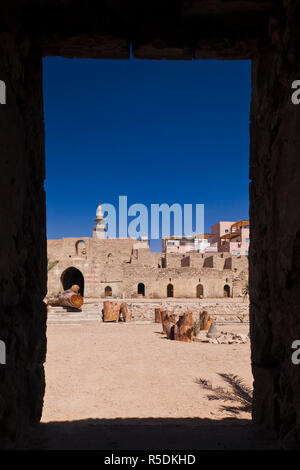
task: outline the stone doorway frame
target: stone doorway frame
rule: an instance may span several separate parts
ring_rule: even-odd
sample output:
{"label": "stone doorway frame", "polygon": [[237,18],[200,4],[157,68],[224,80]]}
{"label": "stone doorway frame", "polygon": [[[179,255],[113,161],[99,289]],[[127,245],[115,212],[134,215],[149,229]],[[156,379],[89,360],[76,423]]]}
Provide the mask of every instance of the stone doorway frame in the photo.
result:
{"label": "stone doorway frame", "polygon": [[299,191],[300,173],[299,164],[300,142],[298,137],[300,117],[299,108],[291,102],[291,87],[294,80],[300,79],[299,42],[300,8],[293,0],[275,1],[242,0],[234,2],[208,2],[177,0],[173,2],[159,1],[112,0],[89,2],[88,7],[80,8],[70,1],[53,2],[3,1],[0,31],[0,78],[6,85],[6,104],[0,107],[2,154],[0,165],[0,180],[2,235],[4,247],[0,270],[1,339],[7,343],[7,368],[1,372],[0,394],[6,410],[0,418],[0,427],[10,443],[16,442],[26,427],[40,419],[45,385],[43,365],[46,351],[46,309],[42,301],[46,293],[46,219],[44,185],[45,174],[42,75],[42,58],[50,55],[85,58],[130,59],[131,47],[134,57],[142,59],[221,59],[252,60],[252,98],[250,118],[250,212],[251,242],[249,256],[249,275],[252,365],[254,380],[253,421],[285,434],[292,432],[300,438],[300,404],[297,391],[300,375],[299,369],[290,363],[291,343],[300,333],[297,317],[300,305],[299,282],[300,222]]}

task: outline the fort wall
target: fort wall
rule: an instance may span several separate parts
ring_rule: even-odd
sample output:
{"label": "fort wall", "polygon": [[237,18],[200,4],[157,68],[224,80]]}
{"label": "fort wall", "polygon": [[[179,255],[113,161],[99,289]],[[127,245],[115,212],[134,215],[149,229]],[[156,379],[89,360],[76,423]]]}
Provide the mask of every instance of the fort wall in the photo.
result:
{"label": "fort wall", "polygon": [[[132,298],[144,296],[148,298],[155,298],[178,297],[184,298],[209,297],[222,297],[226,295],[233,297],[242,296],[244,286],[247,280],[246,276],[248,260],[246,256],[236,256],[220,254],[209,254],[191,253],[184,257],[180,254],[174,253],[152,253],[149,247],[140,246],[132,239],[106,239],[100,240],[93,238],[65,238],[61,240],[48,240],[48,257],[50,261],[57,261],[56,265],[48,272],[48,295],[53,295],[64,288],[64,274],[71,269],[80,271],[83,277],[82,292],[86,298],[110,296],[114,298]],[[227,284],[228,292],[223,291]]]}

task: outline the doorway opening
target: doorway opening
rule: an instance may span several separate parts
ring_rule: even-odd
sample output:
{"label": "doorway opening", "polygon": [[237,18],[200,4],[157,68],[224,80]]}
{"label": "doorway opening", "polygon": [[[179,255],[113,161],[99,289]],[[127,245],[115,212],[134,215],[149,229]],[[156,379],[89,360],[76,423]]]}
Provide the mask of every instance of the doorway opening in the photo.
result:
{"label": "doorway opening", "polygon": [[137,289],[137,291],[138,295],[145,296],[145,285],[143,283],[139,283]]}
{"label": "doorway opening", "polygon": [[[227,208],[226,218],[235,220],[239,214],[230,215],[230,197],[248,187],[248,166],[243,180],[239,147],[233,152],[223,118],[219,125],[223,140],[228,139],[221,149],[217,148],[218,139],[212,139],[216,132],[216,113],[211,111],[209,120],[205,115],[205,130],[200,142],[197,132],[199,128],[199,90],[198,83],[187,101],[176,83],[168,96],[169,77],[165,82],[165,92],[151,91],[151,83],[146,82],[148,73],[143,72],[142,107],[135,98],[134,90],[126,95],[114,68],[110,74],[99,68],[98,77],[109,90],[99,108],[98,96],[79,97],[75,107],[86,107],[78,117],[76,132],[70,129],[72,120],[67,120],[70,145],[75,141],[73,156],[67,161],[70,152],[65,149],[66,159],[63,163],[65,171],[78,174],[78,166],[74,165],[75,157],[82,163],[80,170],[83,182],[88,182],[83,192],[74,194],[73,178],[63,179],[60,183],[69,200],[66,212],[70,215],[70,208],[75,207],[73,216],[78,218],[75,234],[87,240],[88,253],[87,260],[77,260],[78,266],[86,266],[82,285],[92,298],[88,312],[92,318],[95,298],[104,294],[113,304],[126,303],[134,321],[124,327],[113,324],[101,329],[96,326],[94,331],[88,331],[92,347],[85,350],[86,363],[98,383],[102,382],[103,395],[94,394],[93,399],[99,409],[111,416],[115,416],[115,409],[108,407],[105,398],[105,386],[113,375],[123,379],[123,385],[134,384],[128,395],[132,394],[122,417],[150,416],[146,398],[154,393],[144,372],[147,368],[158,373],[151,384],[158,383],[157,376],[167,367],[173,350],[178,359],[174,371],[178,365],[177,395],[161,386],[160,393],[162,397],[168,396],[168,416],[181,416],[181,410],[176,408],[177,397],[181,394],[181,378],[187,371],[184,362],[188,358],[190,370],[185,381],[192,395],[195,391],[192,376],[205,380],[212,375],[208,364],[202,364],[201,345],[162,341],[156,325],[150,325],[156,308],[162,307],[180,314],[193,310],[194,320],[198,320],[201,309],[222,310],[223,292],[225,281],[223,269],[224,260],[216,259],[219,255],[212,252],[199,252],[208,246],[208,238],[190,239],[177,247],[175,239],[170,239],[163,254],[161,239],[157,240],[158,249],[149,251],[145,240],[132,241],[124,239],[96,239],[92,233],[93,205],[97,206],[100,197],[102,203],[117,203],[114,194],[128,194],[128,206],[136,201],[148,203],[143,196],[144,190],[152,203],[167,201],[169,205],[177,200],[181,203],[200,200],[210,193],[211,179],[216,182],[219,193],[216,204],[222,195],[222,206],[217,217],[222,218],[222,211]],[[216,355],[219,369],[226,374],[240,374],[240,370],[232,368],[230,360]],[[87,145],[90,153],[107,152],[95,169],[95,160],[81,159]],[[80,284],[73,266],[62,276],[68,289],[72,283]],[[194,416],[195,411],[191,402],[184,402],[185,417]],[[87,60],[84,70],[92,81],[93,64]],[[113,367],[103,370],[98,365],[99,355]],[[158,399],[155,411],[158,417],[166,413]],[[207,349],[207,355],[216,353],[217,346],[207,344],[202,347]],[[121,401],[117,387],[113,387],[114,405]],[[95,108],[105,110],[98,123],[94,114]],[[199,300],[204,296],[204,283],[206,297],[215,297],[209,305]],[[185,132],[180,133],[175,121],[181,117]],[[229,173],[236,184],[234,194],[230,193]],[[190,119],[188,103],[193,103],[194,98],[197,104]],[[214,155],[219,155],[221,150],[224,154],[214,165],[210,164]],[[77,340],[75,332],[68,340],[73,347]],[[147,172],[139,171],[139,179],[135,176],[142,165],[147,164]],[[127,122],[131,106],[135,109],[128,127]],[[53,172],[52,180],[58,169],[48,158]],[[203,183],[199,186],[199,169],[203,170]],[[225,380],[213,371],[215,382]],[[209,220],[206,230],[207,234],[214,220]],[[227,109],[229,103],[221,102],[222,109]],[[205,155],[199,160],[199,146]],[[154,94],[158,92],[160,101],[155,102]],[[158,351],[164,361],[156,361]],[[63,254],[67,243],[64,238],[62,245]],[[156,77],[157,84],[162,82],[159,73]],[[173,115],[168,122],[168,107]],[[120,115],[118,125],[122,129],[116,128],[116,118]],[[247,382],[251,383],[253,379],[245,374]],[[163,106],[163,116],[156,113]],[[158,189],[164,191],[156,200]],[[101,181],[101,193],[99,194],[99,174]],[[91,136],[87,143],[85,131]],[[176,198],[182,182],[181,195]],[[66,338],[62,337],[62,344],[65,348]],[[85,222],[86,232],[80,233]],[[199,415],[205,416],[205,410],[200,410]],[[51,188],[55,198],[57,188]],[[199,384],[199,395],[204,393]],[[156,135],[159,143],[153,145]],[[171,214],[171,227],[175,216]],[[163,184],[158,183],[164,174]],[[211,103],[203,106],[209,110]],[[90,121],[85,120],[90,111]],[[189,138],[184,144],[184,134]],[[91,414],[94,410],[86,404]],[[93,136],[94,125],[98,130]],[[145,380],[144,384],[138,383],[140,379]],[[59,138],[54,146],[59,147]],[[113,68],[114,60],[108,67]]]}
{"label": "doorway opening", "polygon": [[112,288],[110,286],[106,286],[105,289],[105,297],[111,297],[112,295]]}
{"label": "doorway opening", "polygon": [[75,284],[79,286],[79,294],[84,297],[84,277],[80,270],[74,267],[69,267],[62,273],[61,278],[61,283],[63,287],[64,291],[65,290],[69,289]]}
{"label": "doorway opening", "polygon": [[227,283],[226,285],[224,285],[223,293],[224,297],[225,297],[229,298],[230,296],[230,287]]}
{"label": "doorway opening", "polygon": [[171,284],[168,284],[167,289],[167,297],[174,297],[174,288],[173,284],[169,283]]}
{"label": "doorway opening", "polygon": [[196,290],[196,295],[198,298],[202,298],[204,295],[204,289],[202,284],[198,284]]}

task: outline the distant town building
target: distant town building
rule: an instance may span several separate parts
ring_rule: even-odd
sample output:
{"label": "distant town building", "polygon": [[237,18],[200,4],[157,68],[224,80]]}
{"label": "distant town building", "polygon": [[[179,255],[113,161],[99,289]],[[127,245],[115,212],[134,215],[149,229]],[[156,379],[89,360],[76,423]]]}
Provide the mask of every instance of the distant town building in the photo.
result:
{"label": "distant town building", "polygon": [[249,220],[240,220],[235,222],[233,221],[221,221],[215,224],[211,228],[211,235],[209,239],[209,243],[217,246],[217,252],[226,252],[230,253],[234,255],[248,255],[250,239]]}
{"label": "distant town building", "polygon": [[211,234],[197,234],[193,236],[170,236],[162,238],[162,253],[174,253],[185,254],[190,252],[207,253],[224,253],[226,252],[237,255],[248,255],[250,238],[249,231],[249,220],[241,220],[237,221],[221,221],[211,226]]}
{"label": "distant town building", "polygon": [[179,253],[184,254],[190,252],[194,252],[205,253],[207,248],[211,247],[208,239],[212,235],[208,234],[197,234],[194,236],[174,236],[164,237],[162,240],[162,253]]}

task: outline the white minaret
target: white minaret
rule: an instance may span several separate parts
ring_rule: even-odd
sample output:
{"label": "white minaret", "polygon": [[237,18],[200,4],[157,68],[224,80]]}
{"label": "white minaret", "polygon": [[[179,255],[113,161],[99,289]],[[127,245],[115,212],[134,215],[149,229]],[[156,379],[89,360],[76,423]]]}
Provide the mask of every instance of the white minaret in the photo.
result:
{"label": "white minaret", "polygon": [[106,220],[103,216],[103,214],[101,204],[99,200],[99,204],[96,213],[96,217],[94,220],[96,223],[94,229],[96,236],[97,239],[104,239],[105,237],[105,232],[107,229],[106,224]]}

